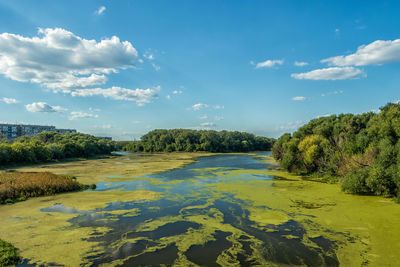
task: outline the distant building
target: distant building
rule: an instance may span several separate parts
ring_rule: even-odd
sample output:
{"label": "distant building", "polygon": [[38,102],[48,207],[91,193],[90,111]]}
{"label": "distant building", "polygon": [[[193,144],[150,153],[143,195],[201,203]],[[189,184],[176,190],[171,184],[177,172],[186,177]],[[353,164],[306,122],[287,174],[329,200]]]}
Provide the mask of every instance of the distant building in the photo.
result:
{"label": "distant building", "polygon": [[3,137],[11,139],[26,135],[33,135],[37,134],[41,132],[50,131],[61,133],[73,133],[78,132],[74,129],[58,129],[54,126],[29,125],[17,124],[0,124],[0,132],[2,136]]}

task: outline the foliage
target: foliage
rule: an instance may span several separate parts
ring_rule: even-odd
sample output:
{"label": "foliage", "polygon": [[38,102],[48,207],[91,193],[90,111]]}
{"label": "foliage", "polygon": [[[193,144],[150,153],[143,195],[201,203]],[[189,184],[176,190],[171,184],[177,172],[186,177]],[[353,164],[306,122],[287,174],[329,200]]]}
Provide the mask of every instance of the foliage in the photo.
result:
{"label": "foliage", "polygon": [[46,162],[73,157],[87,157],[99,154],[109,154],[117,148],[116,142],[111,141],[85,134],[77,133],[70,133],[62,134],[54,132],[43,132],[33,136],[24,136],[12,141],[4,139],[0,140],[0,165],[7,165],[23,163],[33,163]]}
{"label": "foliage", "polygon": [[47,172],[26,172],[6,171],[4,172],[0,172],[0,204],[11,203],[33,197],[51,195],[58,193],[82,190],[83,189],[95,189],[95,185],[85,185],[78,183],[74,177],[60,176]]}
{"label": "foliage", "polygon": [[400,197],[400,104],[390,103],[380,109],[379,113],[370,112],[357,115],[347,114],[334,115],[327,117],[323,117],[312,120],[292,134],[287,133],[283,135],[276,141],[272,150],[274,158],[280,161],[282,167],[290,172],[322,175],[332,177],[339,177],[344,191],[357,194],[370,194]]}
{"label": "foliage", "polygon": [[249,133],[235,131],[235,132],[224,131],[202,130],[176,129],[168,130],[161,129],[151,131],[143,136],[140,141],[131,142],[123,148],[125,151],[136,152],[167,152],[180,151],[193,152],[197,151],[218,152],[237,152],[260,151],[270,150],[274,141],[273,139],[263,137],[259,137]]}
{"label": "foliage", "polygon": [[20,262],[21,262],[22,258],[20,257],[17,249],[11,244],[0,239],[0,266],[7,266],[14,265]]}

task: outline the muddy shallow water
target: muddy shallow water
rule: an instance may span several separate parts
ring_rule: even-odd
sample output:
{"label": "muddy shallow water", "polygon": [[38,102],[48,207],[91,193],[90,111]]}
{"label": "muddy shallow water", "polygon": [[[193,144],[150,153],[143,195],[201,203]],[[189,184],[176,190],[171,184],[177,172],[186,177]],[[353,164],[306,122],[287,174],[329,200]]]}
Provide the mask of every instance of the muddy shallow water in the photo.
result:
{"label": "muddy shallow water", "polygon": [[264,152],[257,155],[220,155],[201,158],[197,162],[182,168],[120,182],[99,182],[95,191],[60,195],[52,197],[34,199],[13,205],[0,207],[0,237],[11,242],[20,249],[26,261],[18,266],[33,266],[39,264],[98,266],[102,265],[129,266],[157,266],[161,264],[183,266],[250,266],[254,265],[271,266],[291,265],[312,266],[400,266],[398,255],[400,251],[400,206],[387,199],[375,197],[346,195],[340,191],[339,186],[301,180],[278,179],[266,171],[269,164],[262,159]]}

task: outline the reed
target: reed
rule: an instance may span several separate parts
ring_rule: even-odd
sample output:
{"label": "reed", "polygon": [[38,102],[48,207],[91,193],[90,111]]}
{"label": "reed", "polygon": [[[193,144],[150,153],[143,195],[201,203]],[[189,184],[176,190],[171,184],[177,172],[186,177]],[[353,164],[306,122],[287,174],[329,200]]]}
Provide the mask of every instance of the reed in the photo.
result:
{"label": "reed", "polygon": [[5,171],[0,173],[0,204],[12,203],[16,201],[20,201],[25,200],[30,197],[53,195],[58,193],[75,191],[92,188],[91,189],[95,188],[95,185],[87,186],[89,185],[84,185],[78,182],[75,177],[58,175],[48,172],[27,172]]}

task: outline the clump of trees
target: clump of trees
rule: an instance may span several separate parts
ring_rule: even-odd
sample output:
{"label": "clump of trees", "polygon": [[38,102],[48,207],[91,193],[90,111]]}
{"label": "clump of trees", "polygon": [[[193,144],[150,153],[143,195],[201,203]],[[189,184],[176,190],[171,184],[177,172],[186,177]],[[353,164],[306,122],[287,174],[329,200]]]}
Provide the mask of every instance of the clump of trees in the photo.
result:
{"label": "clump of trees", "polygon": [[368,112],[359,115],[347,114],[334,115],[327,117],[323,117],[312,120],[292,134],[286,133],[277,140],[272,150],[274,158],[280,161],[282,167],[290,172],[313,175],[333,177],[338,177],[341,182],[344,191],[357,194],[372,194],[386,196],[396,196],[400,200],[400,105],[390,103],[380,109],[379,113]]}
{"label": "clump of trees", "polygon": [[194,152],[198,151],[217,152],[237,152],[260,151],[270,150],[273,144],[274,139],[263,137],[259,137],[249,133],[234,131],[235,132],[225,131],[203,130],[177,129],[168,130],[160,129],[151,131],[143,136],[140,141],[131,142],[124,147],[124,151],[137,152],[170,152],[177,151]]}
{"label": "clump of trees", "polygon": [[87,157],[99,154],[109,154],[117,148],[117,143],[113,141],[107,140],[89,135],[80,133],[70,133],[62,134],[54,132],[43,132],[33,136],[24,136],[14,140],[0,139],[0,165],[6,165],[24,163],[35,163],[51,161],[74,157]]}

